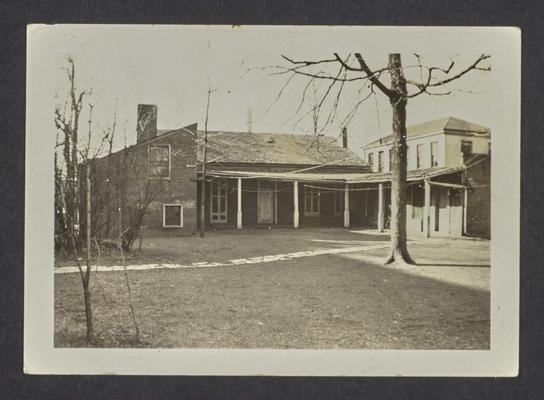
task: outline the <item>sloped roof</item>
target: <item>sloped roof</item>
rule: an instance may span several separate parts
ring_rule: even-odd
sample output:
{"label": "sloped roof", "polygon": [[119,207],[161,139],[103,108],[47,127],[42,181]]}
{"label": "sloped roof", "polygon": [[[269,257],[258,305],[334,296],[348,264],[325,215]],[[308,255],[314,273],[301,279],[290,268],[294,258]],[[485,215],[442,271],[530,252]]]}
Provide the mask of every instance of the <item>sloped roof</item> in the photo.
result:
{"label": "sloped roof", "polygon": [[[407,127],[407,138],[411,138],[421,136],[444,132],[459,133],[468,135],[489,136],[490,132],[489,128],[454,117],[447,117],[412,125]],[[377,145],[386,144],[392,142],[393,136],[392,134],[380,139],[368,143],[363,147],[373,147]]]}
{"label": "sloped roof", "polygon": [[[316,136],[272,133],[261,133],[208,131],[208,153],[207,158],[210,162],[233,163],[291,164],[308,165],[319,165],[323,164],[353,166],[365,166],[368,164],[350,150],[343,148],[331,142],[331,138],[325,137],[316,138]],[[202,146],[200,146],[198,157],[202,161]],[[198,131],[198,137],[202,139],[203,131]]]}

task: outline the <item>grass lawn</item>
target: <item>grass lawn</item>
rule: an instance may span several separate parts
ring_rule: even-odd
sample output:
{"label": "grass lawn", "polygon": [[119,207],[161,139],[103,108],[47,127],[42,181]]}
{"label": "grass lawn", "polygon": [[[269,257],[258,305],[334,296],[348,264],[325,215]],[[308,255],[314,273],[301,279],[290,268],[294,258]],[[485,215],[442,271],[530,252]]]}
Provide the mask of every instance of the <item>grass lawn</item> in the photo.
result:
{"label": "grass lawn", "polygon": [[[418,241],[410,245],[411,253],[424,264],[415,273],[386,268],[374,262],[384,254],[379,251],[309,257],[259,264],[209,268],[163,269],[129,272],[141,335],[140,343],[133,343],[134,331],[130,320],[123,272],[99,272],[92,277],[94,323],[100,347],[154,347],[300,348],[431,349],[489,349],[489,244],[485,241],[449,240],[446,247],[443,240],[431,240],[422,245]],[[346,245],[362,240],[385,241],[384,237],[362,235],[339,229],[302,231],[287,236],[283,230],[210,235],[198,249],[195,244],[203,242],[195,238],[148,242],[139,258],[143,262],[158,256],[177,262],[211,261]],[[85,325],[81,288],[78,273],[55,275],[55,347],[84,347]]]}

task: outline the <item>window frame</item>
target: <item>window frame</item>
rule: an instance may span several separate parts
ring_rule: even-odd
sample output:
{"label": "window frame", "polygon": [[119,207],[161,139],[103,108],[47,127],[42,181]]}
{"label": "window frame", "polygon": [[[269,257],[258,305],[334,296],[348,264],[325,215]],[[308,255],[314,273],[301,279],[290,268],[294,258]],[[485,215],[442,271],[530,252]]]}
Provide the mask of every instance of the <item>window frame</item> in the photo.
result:
{"label": "window frame", "polygon": [[[184,227],[183,209],[184,209],[183,205],[179,203],[163,203],[163,228],[180,228]],[[166,222],[166,208],[168,207],[179,207],[180,211],[180,221],[179,225],[167,225]]]}
{"label": "window frame", "polygon": [[384,172],[384,157],[385,153],[382,149],[382,151],[378,151],[378,172]]}
{"label": "window frame", "polygon": [[416,169],[420,169],[422,166],[422,157],[423,147],[423,143],[420,143],[416,144]]}
{"label": "window frame", "polygon": [[[171,145],[169,144],[158,144],[154,145],[150,144],[148,147],[148,179],[151,180],[170,180],[171,178],[171,163]],[[150,172],[151,172],[150,166],[151,166],[150,154],[152,148],[168,148],[168,175],[167,177],[159,176],[151,176]]]}
{"label": "window frame", "polygon": [[[228,183],[227,179],[214,179],[210,181],[209,194],[210,198],[209,211],[210,217],[209,215],[210,224],[226,224],[228,220]],[[222,196],[225,200],[225,208],[223,213],[219,211],[215,212],[213,211],[214,199],[218,205],[217,209],[219,210]],[[214,192],[214,185],[220,189]],[[218,218],[224,214],[224,219]]]}
{"label": "window frame", "polygon": [[389,148],[388,151],[388,155],[389,159],[388,166],[389,170],[387,171],[390,172],[392,171],[393,159],[393,152],[391,148]]}
{"label": "window frame", "polygon": [[[304,216],[310,216],[308,217],[316,216],[320,216],[320,190],[306,185],[304,187]],[[307,205],[307,201],[309,197],[312,210],[308,210]],[[317,210],[314,210],[314,199],[317,199]]]}
{"label": "window frame", "polygon": [[374,171],[374,152],[369,152],[367,155],[368,164],[371,166],[371,171]]}
{"label": "window frame", "polygon": [[473,141],[471,140],[461,140],[461,148],[460,150],[464,157],[466,155],[464,151],[464,146],[466,145],[470,145],[470,151],[469,155],[474,154],[473,149]]}
{"label": "window frame", "polygon": [[[437,166],[438,166],[438,141],[431,141],[430,144],[430,164],[431,168]],[[436,153],[433,151],[433,144],[435,145]]]}

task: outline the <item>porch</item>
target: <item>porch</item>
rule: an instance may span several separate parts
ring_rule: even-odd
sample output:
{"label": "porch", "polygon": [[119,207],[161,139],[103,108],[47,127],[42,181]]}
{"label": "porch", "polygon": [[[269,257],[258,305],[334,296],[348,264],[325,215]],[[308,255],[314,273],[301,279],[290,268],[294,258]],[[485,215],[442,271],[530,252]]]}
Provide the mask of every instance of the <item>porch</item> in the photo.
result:
{"label": "porch", "polygon": [[[389,228],[391,209],[391,195],[389,178],[386,174],[276,173],[237,171],[212,171],[207,176],[205,209],[207,225],[217,228],[272,227],[276,226],[297,228],[311,226],[373,229],[382,232]],[[461,171],[435,171],[431,174],[412,174],[408,178],[407,211],[407,232],[425,236],[450,236],[459,237],[467,234],[467,202],[469,186],[463,185]],[[198,184],[197,197],[200,204],[201,188]]]}

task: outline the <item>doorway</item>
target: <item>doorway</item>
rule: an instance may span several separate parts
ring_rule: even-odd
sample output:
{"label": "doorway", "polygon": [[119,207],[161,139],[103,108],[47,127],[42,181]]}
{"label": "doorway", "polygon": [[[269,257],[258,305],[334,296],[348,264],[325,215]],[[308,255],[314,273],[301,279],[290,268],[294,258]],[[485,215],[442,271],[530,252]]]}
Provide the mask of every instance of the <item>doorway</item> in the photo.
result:
{"label": "doorway", "polygon": [[257,223],[262,224],[270,224],[274,222],[274,194],[273,185],[271,181],[258,181],[257,200]]}

